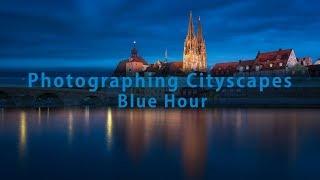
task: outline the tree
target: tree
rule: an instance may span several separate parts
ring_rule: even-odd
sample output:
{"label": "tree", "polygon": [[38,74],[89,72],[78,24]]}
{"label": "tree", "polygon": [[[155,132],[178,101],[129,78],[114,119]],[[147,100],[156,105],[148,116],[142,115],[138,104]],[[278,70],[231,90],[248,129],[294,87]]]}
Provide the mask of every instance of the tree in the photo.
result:
{"label": "tree", "polygon": [[289,74],[291,74],[293,76],[306,76],[308,73],[308,68],[304,66],[299,63],[294,66],[288,69]]}

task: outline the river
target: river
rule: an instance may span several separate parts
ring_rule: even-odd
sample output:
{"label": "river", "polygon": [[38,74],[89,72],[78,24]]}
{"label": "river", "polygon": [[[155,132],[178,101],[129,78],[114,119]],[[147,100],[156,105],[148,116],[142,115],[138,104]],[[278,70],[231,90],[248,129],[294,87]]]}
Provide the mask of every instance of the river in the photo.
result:
{"label": "river", "polygon": [[319,179],[320,145],[320,109],[258,109],[253,108],[243,109],[222,108],[201,110],[160,109],[130,110],[110,108],[93,108],[85,108],[37,109],[0,109],[0,177],[11,179],[60,179],[64,178],[77,179],[137,179],[141,178],[166,179],[193,178],[200,179],[263,179],[286,178],[297,179],[306,178]]}

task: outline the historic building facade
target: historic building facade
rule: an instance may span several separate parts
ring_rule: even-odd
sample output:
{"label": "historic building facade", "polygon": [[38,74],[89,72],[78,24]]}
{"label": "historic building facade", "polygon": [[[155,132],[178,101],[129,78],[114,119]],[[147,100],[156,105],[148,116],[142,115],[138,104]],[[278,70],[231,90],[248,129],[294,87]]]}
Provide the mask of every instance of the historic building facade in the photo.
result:
{"label": "historic building facade", "polygon": [[131,56],[127,59],[120,61],[116,68],[114,72],[114,75],[119,76],[132,76],[136,74],[134,73],[139,73],[144,72],[149,65],[148,64],[143,58],[138,55],[138,51],[134,42],[133,46],[131,50]]}
{"label": "historic building facade", "polygon": [[251,60],[241,60],[233,62],[221,63],[216,64],[212,69],[211,73],[218,76],[222,76],[245,75],[255,76],[264,75],[285,75],[288,69],[292,68],[298,64],[298,60],[293,49],[280,49],[276,51],[264,52],[258,52],[255,59]]}
{"label": "historic building facade", "polygon": [[[197,23],[197,29],[196,33],[193,22],[192,13],[190,12],[188,28],[187,33],[184,44],[183,60],[167,62],[166,57],[164,61],[159,60],[153,64],[148,64],[143,58],[139,56],[134,41],[134,45],[131,51],[131,56],[127,59],[120,62],[115,70],[114,74],[120,76],[130,76],[136,73],[146,73],[156,75],[184,75],[192,71],[199,72],[207,72],[207,57],[205,41],[203,34],[202,27],[199,16]],[[167,50],[165,55],[167,58]]]}
{"label": "historic building facade", "polygon": [[184,43],[183,62],[183,71],[185,72],[198,71],[202,72],[206,72],[207,68],[207,58],[205,41],[203,36],[202,27],[200,20],[200,16],[198,20],[198,26],[196,34],[195,32],[193,22],[192,13],[190,12],[189,22],[187,35]]}

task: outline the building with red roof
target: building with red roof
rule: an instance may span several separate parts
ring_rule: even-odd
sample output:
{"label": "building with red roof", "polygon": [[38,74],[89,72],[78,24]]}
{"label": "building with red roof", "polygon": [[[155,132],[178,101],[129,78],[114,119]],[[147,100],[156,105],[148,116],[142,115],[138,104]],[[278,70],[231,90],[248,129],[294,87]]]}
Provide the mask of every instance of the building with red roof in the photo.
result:
{"label": "building with red roof", "polygon": [[297,59],[299,64],[303,65],[304,66],[308,66],[312,65],[312,58],[310,57],[302,57],[304,58],[299,58]]}
{"label": "building with red roof", "polygon": [[293,49],[286,49],[284,50],[280,49],[277,51],[266,52],[262,53],[258,52],[258,53],[256,57],[256,65],[261,65],[260,70],[266,70],[281,69],[290,68],[294,66],[298,63],[295,53]]}
{"label": "building with red roof", "polygon": [[218,63],[212,68],[211,73],[216,76],[230,76],[239,74],[246,75],[260,75],[285,74],[287,69],[292,67],[296,65],[298,61],[295,54],[293,49],[286,49],[284,50],[280,49],[276,51],[265,52],[261,53],[260,50],[257,54],[255,59],[251,60],[243,60],[235,61],[227,63]]}
{"label": "building with red roof", "polygon": [[215,75],[216,76],[230,76],[236,73],[237,71],[237,67],[239,63],[237,62],[230,62],[226,63],[218,63],[211,69],[211,73]]}
{"label": "building with red roof", "polygon": [[145,71],[148,66],[148,63],[141,57],[138,54],[137,48],[135,46],[135,42],[134,45],[132,49],[131,50],[131,56],[127,59],[120,61],[116,68],[115,72],[114,70],[114,75],[119,76],[131,76],[136,74],[134,73],[140,73]]}

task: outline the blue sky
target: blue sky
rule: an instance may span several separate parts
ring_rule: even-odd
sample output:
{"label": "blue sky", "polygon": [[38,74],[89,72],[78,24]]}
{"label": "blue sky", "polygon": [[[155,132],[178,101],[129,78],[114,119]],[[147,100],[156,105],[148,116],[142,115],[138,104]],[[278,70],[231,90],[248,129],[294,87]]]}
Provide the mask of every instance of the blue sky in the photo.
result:
{"label": "blue sky", "polygon": [[221,0],[194,1],[186,0],[182,1],[164,0],[158,1],[144,0],[48,0],[1,0],[0,5],[0,59],[2,68],[39,67],[94,67],[115,66],[119,60],[128,57],[133,40],[137,41],[139,53],[149,62],[153,62],[157,59],[163,58],[165,49],[168,49],[169,60],[182,60],[183,44],[187,29],[189,11],[192,10],[194,17],[201,16],[208,55],[208,63],[212,66],[215,62],[254,58],[258,50],[264,51],[291,48],[295,49],[297,56],[310,56],[315,60],[320,57],[320,36],[319,32],[320,26],[320,2],[316,0],[303,1],[299,0],[249,0],[245,1]]}

